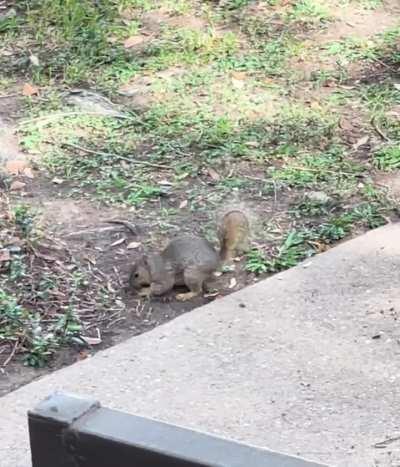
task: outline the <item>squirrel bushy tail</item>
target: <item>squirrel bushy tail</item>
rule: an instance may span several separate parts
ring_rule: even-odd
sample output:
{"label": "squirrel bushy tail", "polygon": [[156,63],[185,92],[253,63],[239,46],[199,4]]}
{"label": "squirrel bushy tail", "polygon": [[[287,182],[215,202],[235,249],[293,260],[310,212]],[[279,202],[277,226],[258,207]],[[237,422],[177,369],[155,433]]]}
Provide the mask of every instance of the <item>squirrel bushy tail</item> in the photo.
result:
{"label": "squirrel bushy tail", "polygon": [[218,233],[220,244],[220,257],[223,262],[229,261],[239,254],[246,252],[249,248],[250,232],[250,225],[247,217],[241,210],[231,210],[224,215],[220,223]]}

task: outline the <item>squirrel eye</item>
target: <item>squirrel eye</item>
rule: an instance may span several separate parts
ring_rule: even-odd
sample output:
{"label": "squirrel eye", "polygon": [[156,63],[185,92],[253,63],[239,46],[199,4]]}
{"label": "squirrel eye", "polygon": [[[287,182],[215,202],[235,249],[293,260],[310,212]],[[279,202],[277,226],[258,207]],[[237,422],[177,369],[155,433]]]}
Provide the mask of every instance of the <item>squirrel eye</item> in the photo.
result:
{"label": "squirrel eye", "polygon": [[137,278],[139,277],[139,273],[135,273],[134,277]]}

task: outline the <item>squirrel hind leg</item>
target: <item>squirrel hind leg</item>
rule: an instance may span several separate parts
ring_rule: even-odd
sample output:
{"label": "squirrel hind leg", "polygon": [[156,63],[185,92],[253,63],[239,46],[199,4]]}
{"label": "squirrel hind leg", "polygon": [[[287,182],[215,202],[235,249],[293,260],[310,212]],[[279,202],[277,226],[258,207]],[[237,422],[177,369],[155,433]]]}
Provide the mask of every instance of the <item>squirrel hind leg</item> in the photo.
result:
{"label": "squirrel hind leg", "polygon": [[206,279],[210,276],[209,272],[204,272],[197,268],[187,268],[184,272],[184,282],[186,286],[189,290],[189,292],[176,295],[177,300],[182,301],[186,301],[191,299],[201,294],[203,290],[203,285]]}

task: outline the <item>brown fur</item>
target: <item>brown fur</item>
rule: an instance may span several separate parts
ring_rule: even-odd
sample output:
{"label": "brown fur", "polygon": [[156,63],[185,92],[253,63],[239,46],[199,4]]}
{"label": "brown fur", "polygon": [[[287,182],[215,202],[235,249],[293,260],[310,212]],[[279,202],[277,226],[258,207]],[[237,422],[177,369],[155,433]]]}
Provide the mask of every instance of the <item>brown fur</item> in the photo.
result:
{"label": "brown fur", "polygon": [[224,215],[218,231],[220,243],[220,254],[218,255],[213,246],[204,238],[193,236],[180,237],[172,240],[162,252],[143,257],[140,261],[133,266],[128,283],[133,289],[138,290],[145,286],[150,286],[150,295],[161,295],[169,291],[176,285],[185,285],[190,291],[185,294],[180,294],[176,297],[181,300],[187,300],[202,293],[205,282],[217,269],[221,261],[225,262],[230,260],[247,249],[249,245],[249,237],[250,229],[247,217],[239,210],[232,210]]}

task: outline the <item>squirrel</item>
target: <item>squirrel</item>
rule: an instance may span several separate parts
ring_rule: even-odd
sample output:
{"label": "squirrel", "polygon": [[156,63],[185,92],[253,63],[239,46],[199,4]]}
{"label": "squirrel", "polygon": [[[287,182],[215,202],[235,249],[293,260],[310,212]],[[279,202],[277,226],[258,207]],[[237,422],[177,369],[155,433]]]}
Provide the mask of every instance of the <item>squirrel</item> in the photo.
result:
{"label": "squirrel", "polygon": [[134,264],[129,277],[129,284],[135,291],[144,287],[150,287],[145,294],[159,296],[164,294],[173,289],[175,285],[184,285],[188,288],[189,292],[176,295],[178,300],[185,301],[200,295],[203,289],[204,282],[217,270],[220,265],[228,262],[236,256],[248,250],[249,246],[250,227],[248,219],[244,213],[238,210],[231,210],[224,215],[218,230],[220,249],[219,254],[215,249],[212,244],[202,237],[194,236],[183,236],[172,240],[162,252],[143,256],[138,262]]}

